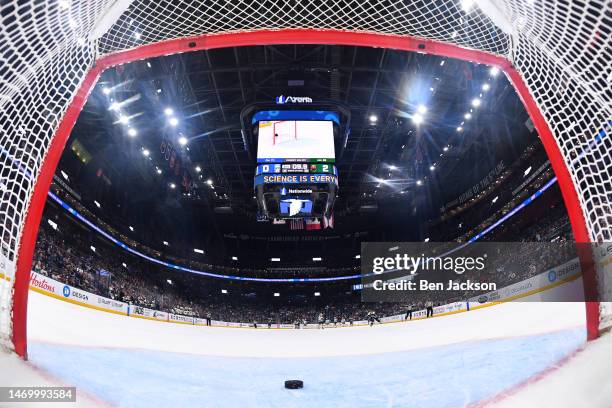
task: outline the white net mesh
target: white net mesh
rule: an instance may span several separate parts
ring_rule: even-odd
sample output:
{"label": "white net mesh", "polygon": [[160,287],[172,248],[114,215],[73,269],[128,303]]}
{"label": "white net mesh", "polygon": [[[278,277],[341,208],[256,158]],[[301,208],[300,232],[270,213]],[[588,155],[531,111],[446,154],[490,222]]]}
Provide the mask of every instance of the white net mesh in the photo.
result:
{"label": "white net mesh", "polygon": [[[579,195],[591,238],[600,241],[612,241],[612,143],[611,130],[612,112],[611,3],[607,0],[578,1],[574,0],[478,0],[482,7],[491,6],[516,30],[512,37],[505,34],[475,5],[462,9],[471,1],[452,0],[395,1],[391,0],[293,0],[225,1],[221,0],[187,1],[134,1],[99,41],[85,40],[111,4],[126,1],[80,0],[55,0],[31,2],[24,0],[5,0],[0,3],[0,165],[0,219],[3,272],[11,278],[30,198],[44,158],[59,122],[97,56],[169,39],[216,33],[267,29],[307,28],[344,30],[426,38],[507,57],[521,74],[550,126],[561,149]],[[2,278],[0,296],[0,343],[10,344],[11,281]]]}

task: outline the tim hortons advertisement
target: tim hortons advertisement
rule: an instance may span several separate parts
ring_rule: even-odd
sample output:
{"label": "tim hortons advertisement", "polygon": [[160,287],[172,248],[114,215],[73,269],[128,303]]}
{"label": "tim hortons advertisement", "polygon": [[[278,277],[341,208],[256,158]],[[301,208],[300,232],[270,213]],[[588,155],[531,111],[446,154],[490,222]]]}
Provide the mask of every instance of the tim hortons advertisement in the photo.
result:
{"label": "tim hortons advertisement", "polygon": [[34,272],[31,272],[30,287],[33,289],[72,301],[78,303],[91,306],[96,308],[120,314],[128,315],[128,307],[127,303],[121,302],[84,291]]}

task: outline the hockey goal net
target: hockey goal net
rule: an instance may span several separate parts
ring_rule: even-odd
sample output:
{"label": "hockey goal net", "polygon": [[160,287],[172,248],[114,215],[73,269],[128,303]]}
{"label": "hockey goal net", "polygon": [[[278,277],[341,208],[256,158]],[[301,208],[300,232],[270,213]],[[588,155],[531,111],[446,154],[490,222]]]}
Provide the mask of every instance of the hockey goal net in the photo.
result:
{"label": "hockey goal net", "polygon": [[[0,3],[0,195],[1,262],[4,279],[0,279],[0,343],[25,356],[25,322],[29,273],[36,235],[49,184],[70,131],[93,85],[104,68],[144,58],[188,51],[230,46],[301,43],[375,46],[442,55],[493,65],[504,71],[514,85],[537,128],[557,175],[577,241],[612,242],[612,124],[611,7],[609,0],[448,0],[426,1],[348,0],[258,0],[209,0],[194,2],[183,0],[49,0],[35,1],[7,0]],[[599,304],[587,304],[591,333],[599,327]],[[596,291],[608,295],[612,287],[604,278],[587,277]]]}
{"label": "hockey goal net", "polygon": [[298,140],[297,131],[297,121],[274,121],[272,125],[273,131],[273,145],[287,141]]}

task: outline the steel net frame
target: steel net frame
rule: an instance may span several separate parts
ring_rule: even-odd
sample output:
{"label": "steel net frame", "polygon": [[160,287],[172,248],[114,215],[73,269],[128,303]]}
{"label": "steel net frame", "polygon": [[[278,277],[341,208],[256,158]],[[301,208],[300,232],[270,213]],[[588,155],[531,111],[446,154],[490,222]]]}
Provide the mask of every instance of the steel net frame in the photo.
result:
{"label": "steel net frame", "polygon": [[[612,242],[612,70],[612,4],[607,0],[472,0],[427,0],[314,0],[200,1],[172,0],[151,2],[146,0],[6,0],[0,3],[0,263],[4,279],[0,279],[0,344],[26,358],[26,313],[29,279],[36,236],[53,174],[76,119],[96,81],[104,69],[135,60],[182,52],[225,47],[280,44],[327,44],[384,47],[463,59],[501,68],[514,86],[537,129],[559,183],[577,242]],[[587,300],[610,293],[612,286],[590,271],[584,277]],[[601,316],[610,312],[596,302],[586,302],[588,338],[597,337]]]}

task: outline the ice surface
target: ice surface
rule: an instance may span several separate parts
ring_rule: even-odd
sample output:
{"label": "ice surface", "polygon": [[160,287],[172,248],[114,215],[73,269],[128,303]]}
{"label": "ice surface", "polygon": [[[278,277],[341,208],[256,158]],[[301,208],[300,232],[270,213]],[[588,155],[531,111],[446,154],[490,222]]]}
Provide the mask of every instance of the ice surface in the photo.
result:
{"label": "ice surface", "polygon": [[[22,373],[19,380],[27,384],[49,378],[75,385],[87,395],[95,395],[110,404],[125,407],[251,407],[456,407],[498,404],[503,407],[612,407],[612,342],[605,338],[590,345],[534,384],[528,383],[535,374],[549,370],[585,343],[584,303],[511,303],[440,318],[381,326],[318,330],[261,330],[200,327],[157,322],[109,314],[81,307],[30,292],[28,329],[30,362],[43,370],[34,370],[26,363],[11,360],[10,370]],[[284,390],[283,381],[292,378],[305,380],[305,388],[301,390]],[[101,402],[92,398],[83,398],[78,405],[91,406]]]}

